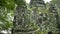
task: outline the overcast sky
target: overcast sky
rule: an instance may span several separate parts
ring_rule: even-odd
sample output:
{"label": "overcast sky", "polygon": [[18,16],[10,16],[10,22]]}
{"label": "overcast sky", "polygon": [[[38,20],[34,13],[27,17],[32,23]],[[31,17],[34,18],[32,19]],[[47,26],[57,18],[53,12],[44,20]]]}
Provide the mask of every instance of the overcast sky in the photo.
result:
{"label": "overcast sky", "polygon": [[[52,0],[44,0],[46,2],[44,3],[49,2]],[[30,0],[26,0],[28,4],[30,1]]]}

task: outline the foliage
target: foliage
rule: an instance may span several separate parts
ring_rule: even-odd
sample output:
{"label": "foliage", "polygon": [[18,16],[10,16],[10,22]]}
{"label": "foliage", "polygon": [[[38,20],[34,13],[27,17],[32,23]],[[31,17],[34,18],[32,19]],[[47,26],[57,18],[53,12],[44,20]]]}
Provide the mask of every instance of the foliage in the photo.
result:
{"label": "foliage", "polygon": [[8,9],[9,9],[13,10],[15,7],[15,5],[14,0],[0,0],[0,6],[5,7]]}
{"label": "foliage", "polygon": [[[10,30],[11,27],[13,26],[12,20],[13,18],[12,17],[13,17],[14,13],[13,13],[14,11],[12,12],[12,10],[10,10],[8,11],[8,9],[3,7],[0,7],[0,26],[1,28],[0,28],[1,30]],[[12,12],[12,13],[11,12]]]}
{"label": "foliage", "polygon": [[[59,24],[59,21],[60,21],[60,12],[59,12],[60,11],[59,8],[60,6],[58,6],[60,4],[60,0],[53,0],[50,3],[46,3],[47,6],[47,8],[43,9],[39,7],[37,8],[37,7],[33,7],[31,8],[27,5],[28,7],[27,7],[28,12],[25,14],[26,15],[25,18],[26,18],[26,25],[23,26],[23,27],[26,26],[25,28],[20,28],[20,26],[17,26],[18,28],[16,28],[17,29],[19,28],[19,29],[27,31],[25,29],[27,29],[31,27],[32,28],[32,30],[40,29],[38,31],[35,32],[35,34],[47,34],[49,31],[52,31],[54,34],[57,34],[58,32],[60,32],[59,30],[60,30],[58,27],[60,24]],[[20,7],[26,4],[25,2],[25,0],[0,0],[0,27],[2,30],[9,30],[9,28],[12,28],[13,27],[13,23],[12,22],[13,21],[13,17],[14,17],[14,11],[16,11],[16,6],[15,6],[15,3],[18,7]],[[57,13],[53,13],[49,11],[49,8],[50,8],[50,4],[53,4],[56,7],[57,10]],[[53,16],[54,14],[56,15],[56,14],[58,14],[59,17],[57,21],[55,16]],[[35,10],[37,12],[33,13],[33,10]],[[42,20],[39,20],[41,18]],[[22,14],[21,12],[20,14]],[[45,18],[47,18],[46,20]],[[28,14],[28,13],[30,13]],[[40,22],[40,21],[42,21]],[[3,23],[1,24],[1,23]],[[57,6],[56,6],[57,5]],[[48,8],[48,9],[47,8]],[[21,17],[22,18],[22,17]],[[58,23],[58,24],[57,23]],[[58,24],[59,24],[59,25]],[[28,30],[27,30],[28,31]],[[33,33],[33,32],[32,33]]]}

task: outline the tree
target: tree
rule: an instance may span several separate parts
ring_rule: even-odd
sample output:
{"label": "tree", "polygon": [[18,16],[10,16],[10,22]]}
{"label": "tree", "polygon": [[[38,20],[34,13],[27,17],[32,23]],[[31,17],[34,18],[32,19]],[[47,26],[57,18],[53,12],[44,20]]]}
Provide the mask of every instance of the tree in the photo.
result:
{"label": "tree", "polygon": [[[6,11],[6,9],[4,10],[4,8],[1,7],[1,9],[0,9],[0,22],[2,22],[0,23],[1,25],[0,26],[2,30],[7,30],[8,33],[10,27],[11,28],[12,27],[12,21],[11,21],[12,19],[11,18],[12,16],[11,16],[11,13],[9,13]],[[2,24],[1,23],[2,23]]]}
{"label": "tree", "polygon": [[1,26],[0,27],[3,27],[0,29],[5,30],[7,30],[7,33],[10,33],[8,32],[10,28],[11,28],[13,23],[12,22],[12,18],[10,17],[13,17],[14,13],[13,14],[15,6],[14,4],[14,0],[0,0],[0,22],[2,22]]}

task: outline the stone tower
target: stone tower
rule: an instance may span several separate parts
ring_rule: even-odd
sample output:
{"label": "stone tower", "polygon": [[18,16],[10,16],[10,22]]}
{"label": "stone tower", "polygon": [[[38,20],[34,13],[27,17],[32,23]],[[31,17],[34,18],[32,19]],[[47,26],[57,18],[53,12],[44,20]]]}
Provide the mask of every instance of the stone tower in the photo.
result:
{"label": "stone tower", "polygon": [[[31,12],[30,13],[27,9],[27,5],[26,7],[25,1],[24,4],[17,4],[16,10],[17,10],[15,13],[13,25],[14,27],[12,29],[12,34],[35,34],[38,30],[39,32],[39,27],[34,23],[32,19]],[[22,1],[22,3],[23,3],[23,2]]]}
{"label": "stone tower", "polygon": [[[42,23],[43,18],[42,20],[43,17],[42,16],[45,15],[39,11],[39,12],[38,14],[38,10],[44,10],[46,7],[46,5],[43,0],[31,0],[30,2],[30,6],[29,4],[30,8],[35,8],[33,9],[32,10],[34,15],[34,19],[36,22],[36,24],[38,20],[39,23]],[[41,18],[40,15],[42,15]],[[39,14],[40,12],[41,14]]]}
{"label": "stone tower", "polygon": [[[30,1],[30,5],[29,4],[30,8],[33,8],[32,11],[33,12],[33,17],[35,18],[33,20],[35,20],[36,24],[39,26],[40,29],[40,31],[43,31],[44,29],[43,27],[46,27],[43,24],[43,22],[46,23],[44,21],[47,20],[47,17],[44,17],[48,15],[46,13],[43,13],[44,12],[43,10],[45,10],[46,9],[46,5],[43,0],[32,0]],[[42,10],[40,11],[40,10]],[[42,12],[41,12],[42,11]]]}
{"label": "stone tower", "polygon": [[[51,30],[58,32],[58,30],[57,29],[59,29],[57,27],[59,27],[58,25],[59,25],[59,15],[58,15],[58,12],[55,5],[52,4],[50,4],[49,13],[50,14],[49,17],[50,19],[49,19],[50,21],[49,22],[51,22],[52,24],[55,24],[51,26],[55,27],[54,30],[53,30],[53,28],[51,27]],[[55,28],[57,28],[57,29],[55,29]],[[57,30],[57,31],[56,30]]]}

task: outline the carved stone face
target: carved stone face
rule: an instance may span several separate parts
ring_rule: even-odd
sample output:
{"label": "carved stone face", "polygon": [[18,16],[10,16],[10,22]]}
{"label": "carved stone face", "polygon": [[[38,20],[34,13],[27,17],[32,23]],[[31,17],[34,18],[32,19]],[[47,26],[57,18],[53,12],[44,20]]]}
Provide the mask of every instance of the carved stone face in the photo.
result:
{"label": "carved stone face", "polygon": [[55,6],[51,5],[49,9],[50,12],[54,13],[58,12],[55,10],[57,10]]}
{"label": "carved stone face", "polygon": [[22,22],[23,24],[26,16],[26,6],[21,6],[23,7],[19,7],[15,8],[17,9],[17,14],[18,14],[17,18],[18,22],[18,25],[22,25]]}
{"label": "carved stone face", "polygon": [[43,4],[45,4],[43,0],[31,0],[30,4],[31,6],[40,7],[45,5]]}

